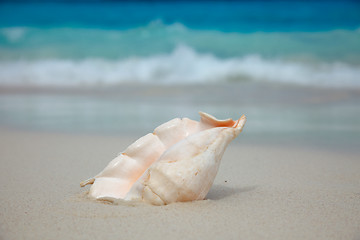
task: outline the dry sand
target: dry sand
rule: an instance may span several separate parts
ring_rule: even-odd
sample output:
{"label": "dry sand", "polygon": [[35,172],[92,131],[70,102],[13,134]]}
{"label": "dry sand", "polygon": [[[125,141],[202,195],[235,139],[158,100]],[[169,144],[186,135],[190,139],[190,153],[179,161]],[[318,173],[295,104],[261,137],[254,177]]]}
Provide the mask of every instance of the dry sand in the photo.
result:
{"label": "dry sand", "polygon": [[351,153],[309,149],[301,146],[284,149],[280,146],[249,145],[241,137],[230,145],[224,156],[217,178],[208,196],[208,200],[189,203],[178,203],[160,207],[144,205],[113,205],[96,202],[86,199],[85,194],[87,190],[79,187],[79,182],[97,173],[118,153],[138,137],[90,136],[53,133],[41,133],[0,129],[0,238],[5,239],[360,239],[360,165],[359,154],[355,152]]}

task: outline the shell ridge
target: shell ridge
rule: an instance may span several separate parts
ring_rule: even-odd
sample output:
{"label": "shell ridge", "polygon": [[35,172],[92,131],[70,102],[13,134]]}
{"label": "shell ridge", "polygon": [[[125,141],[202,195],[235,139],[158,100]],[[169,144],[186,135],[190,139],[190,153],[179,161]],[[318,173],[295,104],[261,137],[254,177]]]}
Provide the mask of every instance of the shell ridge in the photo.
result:
{"label": "shell ridge", "polygon": [[[167,181],[166,182],[167,187],[161,186],[159,186],[157,190],[155,190],[156,186],[152,186],[152,183],[155,183],[150,181],[151,178],[149,178],[147,183],[146,184],[147,187],[155,194],[166,204],[176,201],[180,198],[182,199],[186,199],[186,196],[195,196],[196,194],[190,189],[185,188],[184,186],[180,186],[175,182],[167,174],[160,170],[156,168],[155,169],[151,169],[151,171],[155,171],[154,174],[155,178],[159,179],[163,179]],[[170,194],[170,199],[166,196],[170,191],[174,194]]]}
{"label": "shell ridge", "polygon": [[146,184],[144,184],[144,189],[147,187],[150,191],[160,199],[165,205],[168,204],[161,196],[154,191],[150,185]]}

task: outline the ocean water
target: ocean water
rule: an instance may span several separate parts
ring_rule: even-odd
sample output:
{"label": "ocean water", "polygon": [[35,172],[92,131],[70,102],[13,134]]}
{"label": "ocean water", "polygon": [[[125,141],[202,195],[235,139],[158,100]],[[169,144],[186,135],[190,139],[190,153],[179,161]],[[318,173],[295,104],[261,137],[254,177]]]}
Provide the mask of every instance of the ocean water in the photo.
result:
{"label": "ocean water", "polygon": [[356,1],[182,1],[140,1],[108,2],[92,1],[64,2],[28,1],[17,3],[2,1],[0,5],[0,86],[45,86],[50,87],[107,86],[136,83],[155,84],[201,84],[251,81],[280,83],[331,88],[360,88],[360,3]]}
{"label": "ocean water", "polygon": [[359,1],[257,1],[250,1],[78,1],[25,1],[14,3],[10,1],[0,1],[0,127],[64,132],[131,135],[135,139],[151,131],[158,125],[176,117],[187,117],[198,120],[197,111],[209,112],[219,118],[236,118],[245,113],[248,121],[239,142],[289,145],[318,147],[323,146],[333,149],[357,150],[360,142],[360,7]]}

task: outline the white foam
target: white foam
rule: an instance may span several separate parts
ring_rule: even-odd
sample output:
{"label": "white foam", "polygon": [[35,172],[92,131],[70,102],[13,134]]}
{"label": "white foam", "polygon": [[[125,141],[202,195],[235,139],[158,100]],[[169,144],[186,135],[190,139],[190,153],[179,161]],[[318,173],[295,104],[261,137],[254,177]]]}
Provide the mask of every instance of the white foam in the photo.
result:
{"label": "white foam", "polygon": [[328,87],[360,87],[360,66],[353,66],[343,63],[320,63],[316,65],[296,62],[291,62],[278,59],[267,60],[258,55],[250,55],[240,58],[221,59],[209,54],[201,54],[186,46],[180,45],[172,53],[147,57],[134,57],[115,61],[103,59],[65,60],[60,59],[5,61],[0,62],[0,85],[29,85],[52,86],[70,86],[103,84],[105,85],[118,84],[126,82],[180,84],[204,83],[246,79],[257,81],[279,82]]}

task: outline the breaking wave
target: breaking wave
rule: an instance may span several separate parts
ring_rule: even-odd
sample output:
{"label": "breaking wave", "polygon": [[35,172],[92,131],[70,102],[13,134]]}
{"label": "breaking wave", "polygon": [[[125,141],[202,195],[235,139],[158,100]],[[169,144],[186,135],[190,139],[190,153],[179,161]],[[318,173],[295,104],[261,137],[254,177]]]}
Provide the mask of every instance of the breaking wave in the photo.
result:
{"label": "breaking wave", "polygon": [[78,86],[115,85],[125,83],[170,84],[202,84],[235,81],[253,81],[274,82],[325,87],[360,87],[360,67],[341,62],[329,63],[310,63],[277,59],[268,59],[258,55],[247,55],[242,57],[220,58],[212,54],[199,53],[190,47],[183,45],[179,45],[171,52],[167,54],[160,54],[144,57],[130,57],[123,59],[115,60],[100,58],[91,58],[79,60],[69,59],[44,59],[22,60],[0,60],[0,86],[63,86],[67,87]]}

